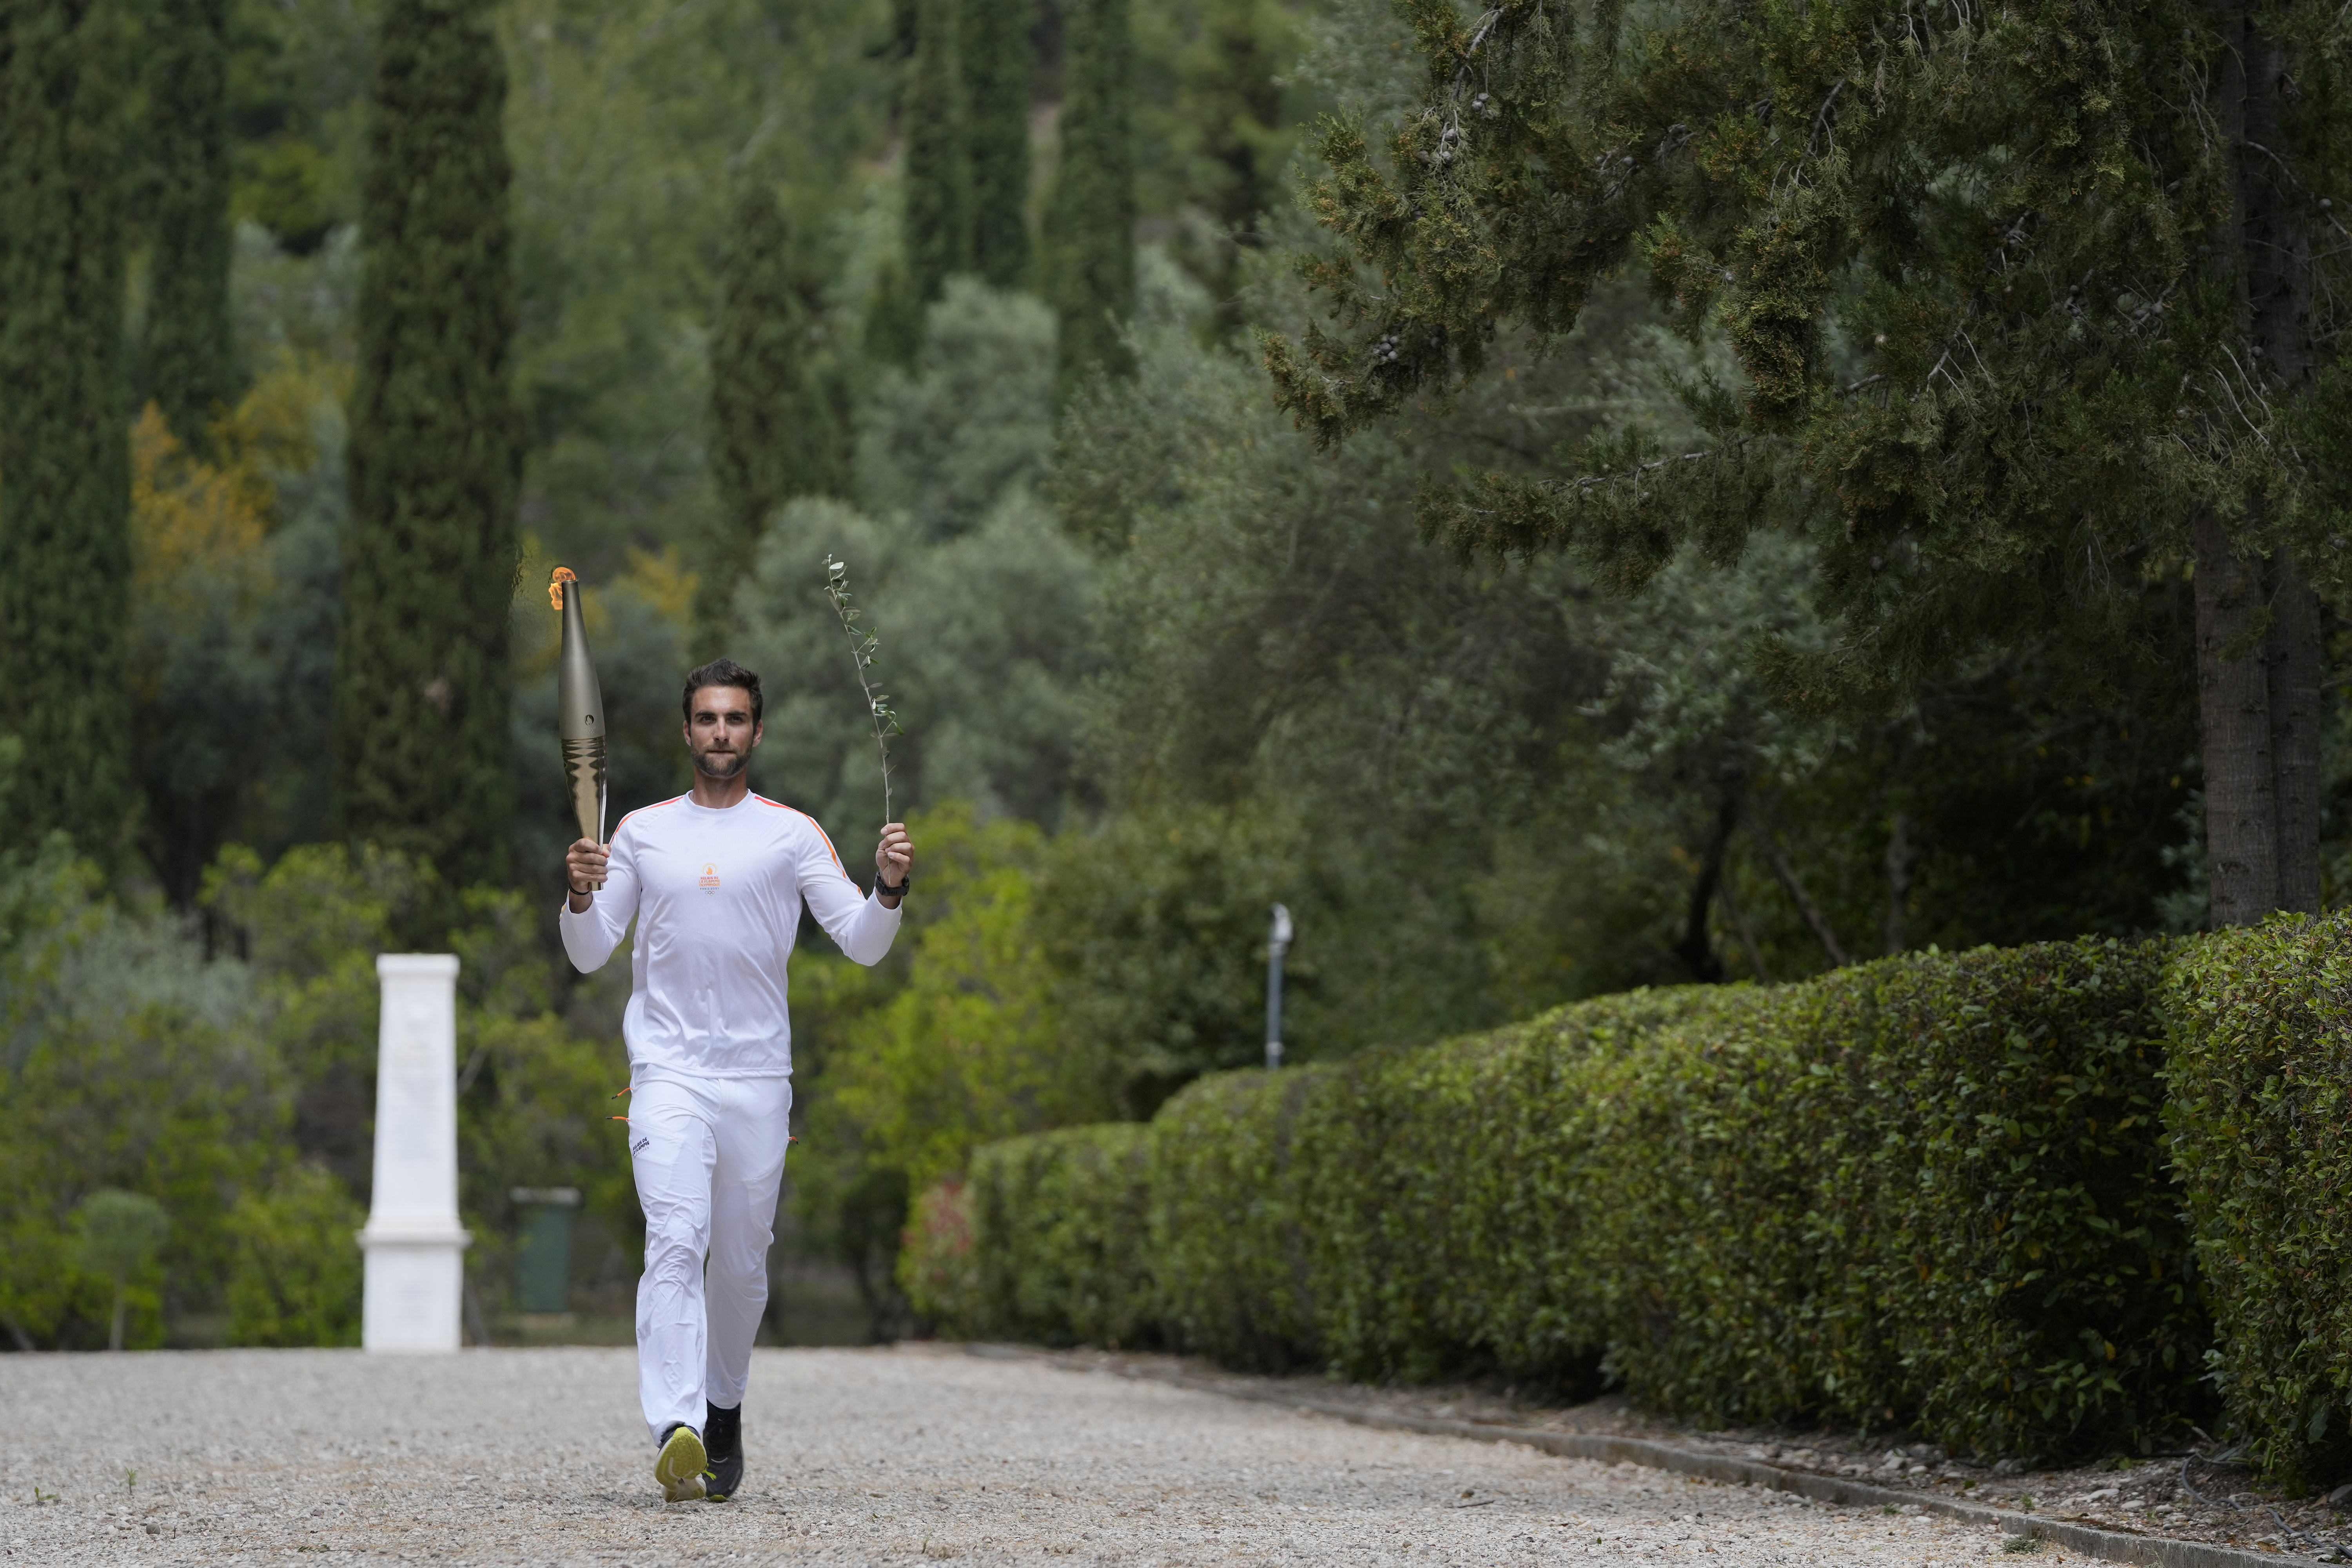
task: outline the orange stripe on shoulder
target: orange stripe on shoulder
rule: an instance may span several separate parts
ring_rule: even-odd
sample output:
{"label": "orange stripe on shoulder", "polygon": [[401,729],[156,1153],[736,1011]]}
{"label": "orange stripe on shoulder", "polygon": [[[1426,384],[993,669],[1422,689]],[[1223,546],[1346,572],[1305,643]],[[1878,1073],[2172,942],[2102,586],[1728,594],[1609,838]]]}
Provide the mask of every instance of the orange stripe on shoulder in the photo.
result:
{"label": "orange stripe on shoulder", "polygon": [[846,879],[847,874],[835,847],[820,825],[808,814],[788,805],[754,794],[751,798],[772,808],[784,811],[807,822],[824,844],[836,867]]}
{"label": "orange stripe on shoulder", "polygon": [[625,815],[614,826],[614,832],[616,836],[620,828],[627,824],[635,816],[676,805],[688,797],[683,795],[667,801],[659,802],[648,806],[639,808]]}

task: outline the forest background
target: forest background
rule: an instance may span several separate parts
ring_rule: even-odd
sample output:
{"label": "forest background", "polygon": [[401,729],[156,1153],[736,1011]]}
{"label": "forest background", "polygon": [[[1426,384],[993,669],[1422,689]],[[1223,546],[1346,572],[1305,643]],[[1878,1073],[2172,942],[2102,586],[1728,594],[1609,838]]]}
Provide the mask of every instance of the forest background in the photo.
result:
{"label": "forest background", "polygon": [[[590,1313],[625,1310],[639,1226],[613,1112],[626,960],[575,975],[552,941],[566,816],[554,757],[552,565],[580,572],[612,730],[614,815],[686,787],[673,700],[687,667],[727,651],[764,676],[769,722],[754,786],[816,815],[855,867],[881,816],[872,743],[821,563],[844,558],[907,731],[894,754],[922,858],[905,941],[869,973],[808,930],[792,976],[800,1115],[780,1272],[823,1260],[856,1284],[861,1335],[908,1330],[895,1260],[908,1203],[990,1138],[1150,1111],[1192,1077],[1259,1059],[1268,906],[1294,912],[1286,1044],[1293,1060],[1438,1037],[1630,985],[1793,978],[1904,948],[2198,929],[2207,920],[2191,605],[2183,572],[2141,573],[2097,679],[2030,636],[1936,673],[1891,708],[1803,712],[1770,700],[1756,649],[1826,646],[1813,550],[1800,534],[1758,534],[1728,569],[1687,553],[1627,596],[1561,554],[1497,564],[1423,540],[1417,501],[1428,476],[1546,471],[1592,442],[1687,440],[1711,385],[1740,382],[1724,342],[1675,325],[1634,279],[1606,279],[1564,340],[1504,331],[1483,379],[1327,449],[1276,408],[1258,342],[1317,319],[1300,267],[1332,254],[1297,195],[1322,169],[1307,128],[1331,113],[1381,131],[1419,102],[1425,64],[1385,0],[771,0],[431,6],[411,0],[177,1],[122,13],[121,300],[130,555],[93,590],[124,626],[128,694],[123,801],[73,816],[70,733],[22,723],[0,758],[11,818],[36,827],[0,864],[0,1060],[13,1110],[0,1164],[0,1319],[16,1346],[350,1341],[372,1135],[375,952],[399,946],[460,953],[464,1202],[478,1332],[512,1305],[516,1186],[583,1189],[572,1299]],[[449,16],[478,30],[475,101],[402,111],[478,115],[492,399],[512,451],[477,476],[522,566],[469,589],[481,657],[422,700],[479,719],[441,760],[433,819],[352,784],[356,626],[428,623],[436,563],[387,549],[370,509],[401,408],[379,356],[397,268],[374,178],[399,151],[391,60],[466,47]],[[209,39],[220,87],[220,300],[209,382],[171,372],[205,306],[173,285],[185,64]],[[2343,709],[2329,687],[2322,870],[2331,905],[2352,873]],[[155,1246],[110,1247],[126,1191],[161,1206]]]}

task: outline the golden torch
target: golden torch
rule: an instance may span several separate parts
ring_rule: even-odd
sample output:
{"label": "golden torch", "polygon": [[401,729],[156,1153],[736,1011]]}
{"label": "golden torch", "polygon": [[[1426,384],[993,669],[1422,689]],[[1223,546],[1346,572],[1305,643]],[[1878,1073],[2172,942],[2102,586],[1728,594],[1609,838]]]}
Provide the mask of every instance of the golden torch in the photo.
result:
{"label": "golden torch", "polygon": [[600,686],[587,644],[582,605],[582,584],[571,568],[557,566],[549,587],[551,603],[562,616],[558,674],[559,732],[567,791],[582,837],[603,845],[607,791],[607,742]]}

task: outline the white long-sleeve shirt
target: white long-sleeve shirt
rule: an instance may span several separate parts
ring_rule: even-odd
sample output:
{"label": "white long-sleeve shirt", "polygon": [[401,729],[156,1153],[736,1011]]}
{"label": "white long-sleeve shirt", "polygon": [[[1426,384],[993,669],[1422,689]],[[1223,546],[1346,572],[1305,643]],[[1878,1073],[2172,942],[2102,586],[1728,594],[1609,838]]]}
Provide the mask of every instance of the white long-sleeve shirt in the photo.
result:
{"label": "white long-sleeve shirt", "polygon": [[632,993],[623,1024],[632,1068],[651,1067],[716,1078],[778,1077],[792,1070],[786,969],[804,904],[849,958],[870,966],[887,954],[901,914],[858,892],[818,824],[798,811],[751,794],[734,806],[714,810],[683,796],[628,814],[612,834],[606,881],[583,913],[564,907],[559,922],[567,954],[583,973],[598,970],[636,920]]}

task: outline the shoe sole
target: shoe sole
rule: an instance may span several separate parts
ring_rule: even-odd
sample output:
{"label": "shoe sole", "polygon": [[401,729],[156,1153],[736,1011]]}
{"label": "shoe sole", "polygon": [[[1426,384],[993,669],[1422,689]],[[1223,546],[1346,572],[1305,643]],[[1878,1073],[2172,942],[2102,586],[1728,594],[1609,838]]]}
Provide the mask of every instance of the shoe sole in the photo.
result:
{"label": "shoe sole", "polygon": [[705,1496],[704,1472],[708,1457],[700,1438],[688,1426],[677,1426],[660,1450],[655,1468],[656,1479],[662,1487],[666,1502],[689,1501]]}

